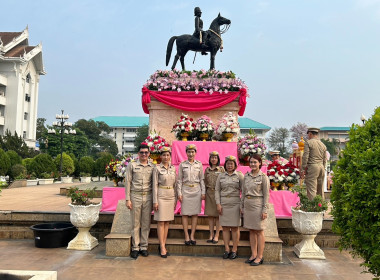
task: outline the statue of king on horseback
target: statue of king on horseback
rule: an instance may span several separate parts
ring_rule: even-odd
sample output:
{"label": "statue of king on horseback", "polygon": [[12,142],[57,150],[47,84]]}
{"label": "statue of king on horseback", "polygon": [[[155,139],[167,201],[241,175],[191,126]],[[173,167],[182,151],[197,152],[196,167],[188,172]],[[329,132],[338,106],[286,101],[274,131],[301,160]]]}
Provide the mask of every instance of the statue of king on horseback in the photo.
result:
{"label": "statue of king on horseback", "polygon": [[[170,59],[173,46],[175,41],[176,41],[177,52],[174,58],[173,64],[171,68],[174,69],[179,59],[183,70],[185,70],[184,59],[185,56],[189,50],[201,53],[206,56],[208,51],[210,54],[210,70],[215,68],[215,56],[219,48],[222,52],[223,46],[223,41],[221,35],[226,32],[229,28],[231,21],[223,17],[219,14],[212,22],[209,29],[206,31],[203,30],[203,22],[201,18],[201,8],[197,7],[194,9],[195,21],[195,30],[193,35],[186,34],[179,36],[173,36],[168,43],[166,55],[166,66],[168,66]],[[221,30],[220,26],[224,26],[225,27]]]}

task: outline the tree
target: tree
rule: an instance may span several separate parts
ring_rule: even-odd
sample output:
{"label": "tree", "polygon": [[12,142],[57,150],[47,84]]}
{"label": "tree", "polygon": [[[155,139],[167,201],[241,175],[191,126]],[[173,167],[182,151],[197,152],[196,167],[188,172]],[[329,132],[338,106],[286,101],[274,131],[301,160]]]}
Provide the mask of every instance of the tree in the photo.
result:
{"label": "tree", "polygon": [[37,118],[36,133],[36,139],[38,140],[42,138],[42,134],[43,135],[47,133],[47,128],[45,126],[46,119],[44,118]]}
{"label": "tree", "polygon": [[356,125],[352,125],[349,135],[349,140],[338,161],[337,165],[334,169],[334,184],[332,189],[331,200],[333,205],[332,212],[334,218],[333,225],[333,229],[340,237],[340,249],[349,249],[351,254],[359,256],[365,261],[361,264],[369,269],[369,271],[377,277],[380,277],[380,236],[379,232],[380,222],[380,107],[377,107],[374,114],[363,126]]}
{"label": "tree", "polygon": [[91,174],[87,176],[89,176],[93,173],[94,169],[94,165],[95,163],[92,157],[86,156],[84,157],[82,157],[79,162],[79,169],[80,173],[84,175],[85,174]]}
{"label": "tree", "polygon": [[289,130],[291,134],[291,142],[296,141],[297,143],[301,141],[301,135],[305,141],[307,138],[307,132],[308,128],[307,124],[303,123],[297,122],[297,124],[293,125]]}
{"label": "tree", "polygon": [[136,136],[134,142],[135,152],[139,151],[138,150],[138,148],[143,141],[148,137],[149,133],[149,127],[148,125],[144,125],[140,127],[139,127],[136,132]]}
{"label": "tree", "polygon": [[49,173],[56,172],[55,164],[54,163],[52,158],[49,154],[43,153],[41,153],[33,158],[33,160],[30,164],[30,169],[31,173],[35,173],[37,177],[41,178],[42,173]]}
{"label": "tree", "polygon": [[338,139],[333,138],[330,142],[330,139],[320,139],[323,144],[325,144],[326,147],[328,152],[330,153],[331,157],[338,155],[339,149],[339,145],[340,143]]}
{"label": "tree", "polygon": [[6,150],[6,153],[8,156],[10,160],[11,166],[15,165],[16,164],[21,164],[22,159],[21,158],[16,152],[12,150],[8,150],[7,152]]}
{"label": "tree", "polygon": [[11,164],[10,160],[8,156],[4,150],[0,148],[0,176],[5,176],[8,172],[11,166]]}
{"label": "tree", "polygon": [[[62,176],[67,176],[73,174],[75,169],[73,160],[68,154],[64,153],[62,155]],[[55,165],[58,171],[60,169],[60,165],[61,155],[59,154],[54,160]]]}
{"label": "tree", "polygon": [[16,164],[12,166],[11,166],[10,170],[9,175],[12,179],[25,179],[27,174],[27,171],[25,167],[21,164]]}
{"label": "tree", "polygon": [[105,168],[109,163],[113,157],[110,153],[101,153],[101,156],[95,161],[94,170],[95,175],[100,177],[101,176],[105,176]]}
{"label": "tree", "polygon": [[38,152],[35,151],[27,146],[24,140],[21,136],[18,136],[17,132],[14,132],[14,135],[8,130],[7,129],[4,136],[0,136],[0,147],[5,151],[13,150],[14,151],[20,156],[23,158],[31,157],[35,156]]}
{"label": "tree", "polygon": [[281,156],[286,157],[290,156],[289,155],[289,144],[288,146],[289,140],[289,133],[288,129],[284,128],[275,128],[271,133],[267,139],[268,143],[272,150],[276,150],[280,151]]}

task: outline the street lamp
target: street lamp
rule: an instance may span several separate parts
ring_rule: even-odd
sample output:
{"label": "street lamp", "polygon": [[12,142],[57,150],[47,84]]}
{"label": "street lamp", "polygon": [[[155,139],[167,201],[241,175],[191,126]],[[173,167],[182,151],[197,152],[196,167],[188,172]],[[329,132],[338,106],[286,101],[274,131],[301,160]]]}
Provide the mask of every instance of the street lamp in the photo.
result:
{"label": "street lamp", "polygon": [[362,122],[364,126],[366,120],[367,120],[365,116],[362,114],[361,115],[360,119]]}
{"label": "street lamp", "polygon": [[59,132],[61,136],[60,143],[60,152],[61,156],[60,161],[60,180],[62,176],[63,152],[63,134],[76,134],[76,130],[71,129],[72,125],[72,123],[65,121],[69,119],[69,115],[64,115],[64,110],[61,110],[61,114],[56,114],[56,120],[58,121],[53,122],[53,125],[54,129],[48,129],[48,133],[51,134],[56,134],[56,129],[59,129]]}

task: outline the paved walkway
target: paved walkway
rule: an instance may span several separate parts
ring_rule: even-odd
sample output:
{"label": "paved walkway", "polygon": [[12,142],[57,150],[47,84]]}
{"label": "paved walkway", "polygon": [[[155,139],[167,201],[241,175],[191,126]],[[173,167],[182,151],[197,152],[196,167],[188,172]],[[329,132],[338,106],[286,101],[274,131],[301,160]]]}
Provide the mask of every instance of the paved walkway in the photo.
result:
{"label": "paved walkway", "polygon": [[353,260],[347,251],[341,253],[335,249],[324,249],[327,260],[301,260],[297,258],[289,247],[284,248],[284,255],[289,264],[264,264],[258,267],[251,267],[244,263],[245,259],[239,258],[235,260],[224,260],[219,257],[204,257],[170,256],[165,260],[156,255],[151,255],[146,258],[140,257],[136,260],[129,258],[113,258],[105,256],[105,243],[101,242],[99,246],[91,251],[73,251],[62,248],[49,249],[35,248],[33,240],[0,240],[0,269],[15,270],[39,270],[58,271],[58,280],[92,280],[145,279],[164,280],[173,279],[183,280],[190,279],[225,279],[296,280],[331,280],[370,280],[372,275],[359,273],[363,270],[359,266],[359,260]]}

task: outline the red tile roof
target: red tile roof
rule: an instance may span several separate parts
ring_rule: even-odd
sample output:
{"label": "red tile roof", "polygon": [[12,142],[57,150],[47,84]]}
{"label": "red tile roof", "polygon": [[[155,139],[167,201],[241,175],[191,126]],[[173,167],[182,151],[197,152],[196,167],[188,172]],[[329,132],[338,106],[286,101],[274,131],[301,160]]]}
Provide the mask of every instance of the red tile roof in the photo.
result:
{"label": "red tile roof", "polygon": [[0,36],[1,40],[2,41],[4,46],[11,42],[13,39],[21,35],[23,33],[21,32],[0,32]]}

